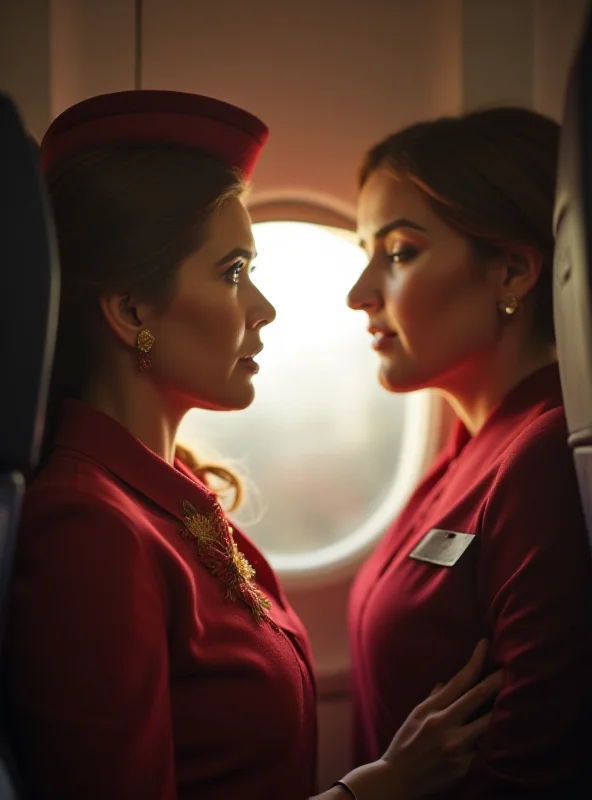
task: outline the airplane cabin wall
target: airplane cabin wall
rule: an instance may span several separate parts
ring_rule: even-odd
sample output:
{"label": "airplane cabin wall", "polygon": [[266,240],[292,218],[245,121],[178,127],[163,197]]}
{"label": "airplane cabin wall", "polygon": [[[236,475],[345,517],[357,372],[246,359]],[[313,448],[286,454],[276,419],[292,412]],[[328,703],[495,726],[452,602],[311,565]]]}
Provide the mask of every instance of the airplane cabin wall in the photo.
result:
{"label": "airplane cabin wall", "polygon": [[51,13],[50,0],[20,0],[17,6],[17,0],[3,0],[0,4],[0,90],[9,93],[17,103],[30,132],[39,139],[53,116],[51,97],[50,76],[51,72],[50,39],[49,34]]}
{"label": "airplane cabin wall", "polygon": [[[213,95],[244,106],[267,121],[273,133],[255,175],[252,205],[283,200],[324,205],[354,224],[356,167],[364,150],[391,131],[418,120],[498,103],[525,104],[559,119],[568,66],[578,38],[588,0],[379,0],[328,2],[309,0],[283,4],[273,0],[218,0],[209,4],[187,0],[103,0],[100,4],[87,0],[6,0],[0,7],[0,87],[12,93],[33,133],[39,138],[50,119],[69,105],[93,94],[137,87],[184,90]],[[291,600],[309,628],[320,678],[320,786],[324,788],[348,769],[350,713],[347,691],[348,666],[345,609],[350,579],[308,589],[304,586],[288,587]]]}

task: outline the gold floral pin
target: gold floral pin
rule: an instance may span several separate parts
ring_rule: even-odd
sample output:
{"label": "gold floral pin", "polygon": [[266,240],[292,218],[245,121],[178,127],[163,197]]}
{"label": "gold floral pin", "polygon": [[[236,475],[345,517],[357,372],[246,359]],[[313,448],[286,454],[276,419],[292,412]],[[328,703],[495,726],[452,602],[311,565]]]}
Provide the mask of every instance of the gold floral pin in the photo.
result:
{"label": "gold floral pin", "polygon": [[258,623],[267,622],[276,630],[277,626],[269,616],[268,611],[271,607],[271,602],[258,588],[253,581],[255,570],[243,554],[239,551],[233,536],[233,531],[227,520],[221,507],[217,504],[210,510],[204,513],[197,510],[190,502],[183,501],[183,512],[185,527],[181,532],[184,537],[192,539],[196,544],[199,557],[210,573],[220,580],[225,589],[226,600],[235,601],[241,599],[249,608],[254,618]]}

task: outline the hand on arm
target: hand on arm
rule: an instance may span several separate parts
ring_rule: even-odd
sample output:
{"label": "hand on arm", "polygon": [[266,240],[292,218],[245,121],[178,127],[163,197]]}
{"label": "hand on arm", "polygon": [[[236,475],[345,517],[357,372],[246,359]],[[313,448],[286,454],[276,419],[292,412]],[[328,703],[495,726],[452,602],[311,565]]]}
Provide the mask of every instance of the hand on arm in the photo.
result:
{"label": "hand on arm", "polygon": [[359,800],[415,800],[453,785],[465,775],[474,756],[476,743],[489,724],[491,714],[487,714],[471,722],[464,723],[501,689],[502,675],[498,672],[477,683],[482,673],[487,650],[487,642],[481,641],[467,665],[444,686],[436,688],[425,701],[416,707],[399,730],[382,758],[377,761],[355,769],[343,778],[346,787],[335,787],[312,800],[347,800],[355,797]]}

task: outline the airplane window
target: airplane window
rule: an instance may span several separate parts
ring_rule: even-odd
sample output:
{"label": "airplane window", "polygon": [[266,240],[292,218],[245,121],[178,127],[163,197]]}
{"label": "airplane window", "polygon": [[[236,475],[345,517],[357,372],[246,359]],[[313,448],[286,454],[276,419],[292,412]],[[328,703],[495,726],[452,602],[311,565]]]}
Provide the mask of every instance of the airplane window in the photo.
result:
{"label": "airplane window", "polygon": [[304,570],[330,563],[364,546],[380,533],[418,477],[426,435],[426,397],[421,395],[393,396],[379,386],[377,378],[378,357],[371,349],[366,316],[348,309],[345,297],[366,263],[352,232],[308,223],[275,221],[256,223],[253,227],[258,256],[252,280],[276,307],[277,320],[262,332],[265,349],[257,358],[261,370],[254,378],[257,397],[250,408],[237,412],[190,411],[182,425],[179,439],[201,455],[220,455],[247,479],[247,502],[231,516],[252,537],[281,572]]}

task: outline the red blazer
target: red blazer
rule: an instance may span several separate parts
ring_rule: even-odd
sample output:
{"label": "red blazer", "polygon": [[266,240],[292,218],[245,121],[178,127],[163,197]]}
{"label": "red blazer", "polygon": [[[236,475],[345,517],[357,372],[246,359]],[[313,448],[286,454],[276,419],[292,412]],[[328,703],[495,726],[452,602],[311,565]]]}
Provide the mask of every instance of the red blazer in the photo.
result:
{"label": "red blazer", "polygon": [[52,460],[27,492],[13,585],[5,651],[7,692],[17,755],[33,798],[96,800],[231,800],[302,800],[313,794],[316,744],[315,698],[310,649],[304,629],[289,606],[268,563],[249,540],[235,529],[235,543],[256,570],[257,587],[271,600],[270,620],[256,621],[245,601],[226,598],[224,582],[210,571],[184,524],[183,501],[190,501],[198,512],[210,510],[216,498],[178,461],[172,467],[143,446],[114,420],[79,402],[69,400]]}
{"label": "red blazer", "polygon": [[[478,756],[465,782],[447,796],[464,800],[499,798],[575,798],[572,782],[581,777],[592,754],[592,563],[567,434],[557,367],[553,365],[534,374],[512,390],[475,438],[459,423],[444,454],[435,463],[358,577],[351,596],[350,625],[355,705],[356,762],[377,758],[410,711],[441,681],[447,679],[463,665],[480,636],[491,639],[490,667],[505,669],[505,685],[496,702],[491,726],[481,741]],[[474,534],[475,538],[454,566],[439,566],[410,558],[410,553],[431,529]]]}

